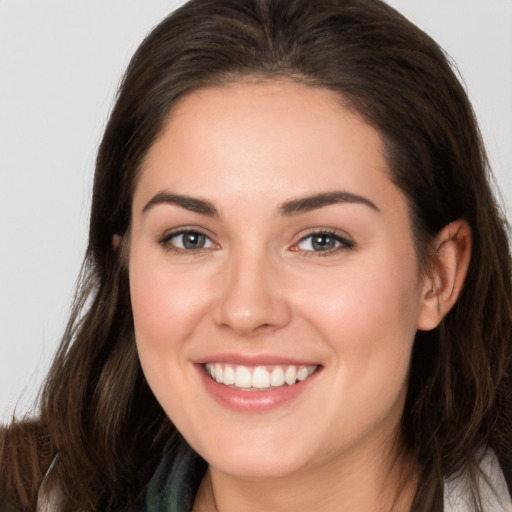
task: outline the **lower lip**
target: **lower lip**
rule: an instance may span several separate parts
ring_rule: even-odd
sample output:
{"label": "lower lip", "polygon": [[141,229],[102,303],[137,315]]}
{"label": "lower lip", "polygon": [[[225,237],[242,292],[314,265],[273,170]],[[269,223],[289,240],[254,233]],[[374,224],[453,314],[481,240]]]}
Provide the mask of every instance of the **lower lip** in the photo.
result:
{"label": "lower lip", "polygon": [[291,386],[285,385],[267,390],[243,391],[237,390],[218,383],[206,374],[203,365],[196,365],[203,383],[208,391],[218,403],[230,409],[240,412],[265,412],[282,406],[295,399],[300,395],[305,392],[308,387],[316,378],[320,372],[318,368],[310,377]]}

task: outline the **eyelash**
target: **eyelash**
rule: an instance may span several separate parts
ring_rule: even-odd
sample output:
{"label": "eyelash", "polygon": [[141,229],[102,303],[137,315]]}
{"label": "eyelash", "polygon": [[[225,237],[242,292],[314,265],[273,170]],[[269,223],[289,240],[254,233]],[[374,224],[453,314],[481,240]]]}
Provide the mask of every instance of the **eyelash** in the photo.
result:
{"label": "eyelash", "polygon": [[[164,247],[165,250],[180,255],[188,255],[202,253],[203,251],[212,249],[216,245],[208,234],[197,228],[184,228],[164,234],[158,241],[159,244]],[[178,247],[171,242],[172,239],[181,236],[187,235],[188,234],[199,235],[205,238],[212,246],[208,247],[201,247],[193,249],[189,249],[182,247]]]}
{"label": "eyelash", "polygon": [[[327,229],[314,229],[301,237],[302,238],[289,249],[294,252],[299,252],[307,256],[318,256],[323,257],[335,255],[342,251],[354,249],[355,243],[335,231]],[[216,246],[209,235],[197,228],[183,228],[179,230],[164,234],[157,242],[166,250],[181,255],[189,255],[202,253],[204,251],[210,250]],[[179,247],[171,243],[171,239],[188,234],[199,235],[205,237],[208,247],[191,248]],[[324,237],[333,240],[337,246],[333,248],[324,250],[317,251],[310,249],[301,249],[298,245],[315,236],[318,237]]]}
{"label": "eyelash", "polygon": [[[308,256],[316,256],[325,257],[334,255],[339,253],[339,252],[353,249],[356,245],[352,241],[335,231],[327,229],[315,229],[304,235],[303,235],[299,241],[290,249]],[[324,237],[329,238],[339,245],[336,247],[322,251],[317,251],[309,249],[299,249],[299,244],[316,236],[317,237]]]}

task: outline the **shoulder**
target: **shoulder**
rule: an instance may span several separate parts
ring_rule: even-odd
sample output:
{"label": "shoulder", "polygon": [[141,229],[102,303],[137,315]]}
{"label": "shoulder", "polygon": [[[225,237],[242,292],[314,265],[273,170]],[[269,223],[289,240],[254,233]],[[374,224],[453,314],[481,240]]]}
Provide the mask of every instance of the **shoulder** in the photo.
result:
{"label": "shoulder", "polygon": [[[512,512],[512,501],[504,474],[495,453],[488,448],[482,455],[479,467],[479,471],[476,476],[477,490],[479,494],[481,502],[481,510],[484,512]],[[473,493],[475,489],[467,472],[463,472],[450,478],[445,481],[444,498],[444,512],[474,512]]]}

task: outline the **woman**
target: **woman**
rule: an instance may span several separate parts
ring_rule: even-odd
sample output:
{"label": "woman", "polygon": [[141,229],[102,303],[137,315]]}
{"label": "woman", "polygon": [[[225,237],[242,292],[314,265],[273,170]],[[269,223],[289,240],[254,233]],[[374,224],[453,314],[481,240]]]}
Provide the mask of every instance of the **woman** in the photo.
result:
{"label": "woman", "polygon": [[436,43],[379,0],[195,0],[184,5],[151,32],[131,61],[98,153],[87,258],[74,312],[42,394],[39,418],[11,425],[2,431],[0,481],[5,502],[19,509],[84,510],[509,510],[512,476],[510,440],[511,414],[512,301],[510,254],[504,224],[489,187],[485,153],[468,99]]}

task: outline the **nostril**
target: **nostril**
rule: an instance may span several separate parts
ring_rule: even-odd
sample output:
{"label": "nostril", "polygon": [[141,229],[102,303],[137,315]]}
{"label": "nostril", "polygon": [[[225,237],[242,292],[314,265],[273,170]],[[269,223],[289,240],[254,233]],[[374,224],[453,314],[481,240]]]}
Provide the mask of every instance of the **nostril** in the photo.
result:
{"label": "nostril", "polygon": [[217,300],[212,304],[211,313],[214,323],[219,327],[232,330],[240,335],[247,336],[271,332],[280,328],[289,323],[290,319],[290,309],[287,297],[280,292],[280,288],[275,286],[274,279],[270,284],[268,274],[250,272],[246,265],[244,269],[239,269],[230,276],[219,290]]}

